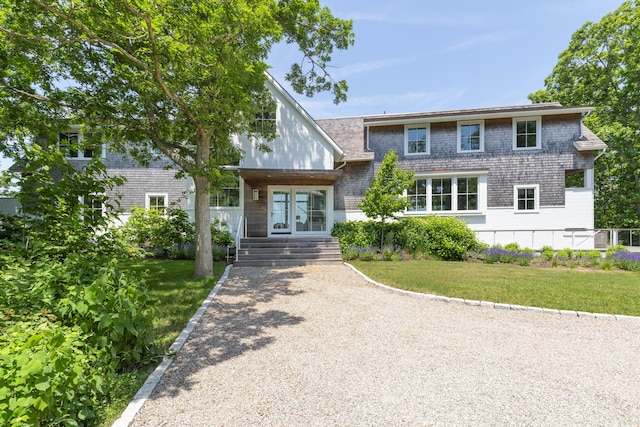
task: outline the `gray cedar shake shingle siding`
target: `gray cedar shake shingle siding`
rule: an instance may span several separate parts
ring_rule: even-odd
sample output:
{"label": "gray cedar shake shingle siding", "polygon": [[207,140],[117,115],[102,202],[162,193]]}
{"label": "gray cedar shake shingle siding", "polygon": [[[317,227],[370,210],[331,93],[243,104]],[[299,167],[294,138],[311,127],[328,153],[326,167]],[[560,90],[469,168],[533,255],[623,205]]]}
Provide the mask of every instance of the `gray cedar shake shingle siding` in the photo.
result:
{"label": "gray cedar shake shingle siding", "polygon": [[138,206],[144,208],[146,201],[146,194],[168,194],[167,206],[174,204],[181,209],[186,209],[186,179],[175,179],[177,170],[168,159],[153,161],[146,167],[140,165],[125,155],[108,151],[105,162],[110,176],[123,176],[128,180],[122,185],[107,193],[107,197],[116,197],[119,193],[121,209],[125,212],[130,212],[131,208]]}
{"label": "gray cedar shake shingle siding", "polygon": [[[396,124],[387,126],[377,125],[369,127],[369,149],[375,153],[373,167],[367,162],[353,162],[344,167],[344,174],[335,185],[335,208],[347,210],[357,209],[375,172],[379,167],[386,153],[394,149],[399,156],[399,167],[421,173],[480,171],[487,174],[488,207],[514,207],[513,189],[515,185],[540,185],[540,206],[563,206],[565,202],[565,172],[569,170],[593,169],[593,152],[578,152],[573,143],[581,136],[581,114],[543,115],[541,133],[541,149],[527,150],[513,150],[513,118],[497,118],[484,120],[484,153],[457,153],[457,121],[437,122],[430,124],[430,154],[405,156],[404,143],[404,125]],[[362,138],[361,147],[365,153],[366,133]],[[354,145],[353,138],[349,138],[349,147]],[[341,143],[337,133],[335,139]],[[330,130],[339,130],[338,126]]]}

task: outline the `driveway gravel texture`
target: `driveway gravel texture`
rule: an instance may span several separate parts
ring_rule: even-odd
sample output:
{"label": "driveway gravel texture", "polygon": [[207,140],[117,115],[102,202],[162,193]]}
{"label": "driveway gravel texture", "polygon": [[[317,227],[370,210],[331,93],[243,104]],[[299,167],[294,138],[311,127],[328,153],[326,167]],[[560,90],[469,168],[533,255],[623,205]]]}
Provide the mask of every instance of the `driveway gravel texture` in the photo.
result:
{"label": "driveway gravel texture", "polygon": [[524,426],[578,425],[583,426],[640,426],[640,322],[574,317],[531,311],[499,309],[417,298],[376,287],[344,265],[317,265],[286,268],[250,267],[232,268],[226,281],[154,391],[130,425],[134,426],[343,426],[513,425]]}

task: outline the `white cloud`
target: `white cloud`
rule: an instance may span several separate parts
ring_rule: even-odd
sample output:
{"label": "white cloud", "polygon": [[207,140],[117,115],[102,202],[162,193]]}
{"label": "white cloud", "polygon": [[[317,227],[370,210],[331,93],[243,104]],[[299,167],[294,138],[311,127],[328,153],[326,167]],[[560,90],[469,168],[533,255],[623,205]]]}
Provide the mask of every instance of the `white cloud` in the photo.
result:
{"label": "white cloud", "polygon": [[393,67],[397,65],[406,64],[416,60],[416,56],[410,56],[410,57],[382,59],[373,61],[360,62],[340,67],[333,68],[330,70],[333,77],[338,79],[342,79],[355,74],[366,73],[375,70]]}

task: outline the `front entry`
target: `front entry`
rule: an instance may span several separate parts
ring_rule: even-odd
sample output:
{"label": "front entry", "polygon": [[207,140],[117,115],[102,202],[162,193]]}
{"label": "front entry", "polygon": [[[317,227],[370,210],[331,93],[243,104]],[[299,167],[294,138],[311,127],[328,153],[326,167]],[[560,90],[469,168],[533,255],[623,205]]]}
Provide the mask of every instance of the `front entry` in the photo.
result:
{"label": "front entry", "polygon": [[306,187],[295,187],[269,186],[269,202],[268,207],[269,235],[289,235],[293,236],[316,235],[328,235],[330,231],[333,192],[331,187],[320,186]]}

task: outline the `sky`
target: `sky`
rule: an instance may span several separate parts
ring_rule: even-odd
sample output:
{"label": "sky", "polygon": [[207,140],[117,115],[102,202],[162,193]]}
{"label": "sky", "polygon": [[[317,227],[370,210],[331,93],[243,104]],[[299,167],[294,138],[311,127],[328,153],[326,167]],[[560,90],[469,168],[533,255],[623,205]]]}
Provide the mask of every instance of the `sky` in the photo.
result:
{"label": "sky", "polygon": [[346,79],[349,86],[348,101],[335,107],[331,94],[317,95],[310,99],[295,93],[283,78],[292,63],[303,59],[292,45],[277,46],[270,55],[271,73],[294,97],[314,119],[379,114],[402,113],[529,104],[528,94],[544,87],[544,81],[558,61],[558,55],[568,47],[572,34],[588,21],[597,22],[606,14],[615,10],[622,4],[623,0],[539,0],[533,1],[511,0],[320,0],[321,4],[329,7],[335,17],[354,20],[355,45],[334,55],[330,72],[336,80]]}
{"label": "sky", "polygon": [[[336,51],[329,71],[335,80],[346,79],[349,86],[348,101],[335,106],[331,94],[320,94],[310,98],[295,93],[284,78],[292,62],[301,62],[302,56],[293,45],[276,45],[270,54],[271,73],[314,119],[368,115],[417,112],[530,104],[527,95],[544,87],[544,79],[551,73],[560,53],[568,47],[572,34],[588,21],[597,22],[606,14],[615,10],[622,4],[623,0],[539,0],[533,1],[511,0],[320,0],[321,4],[329,7],[335,17],[354,21],[355,44],[346,51]],[[11,164],[0,157],[0,171]]]}

